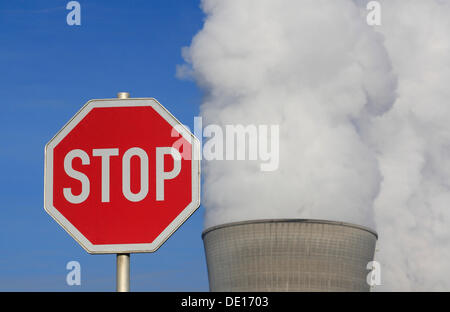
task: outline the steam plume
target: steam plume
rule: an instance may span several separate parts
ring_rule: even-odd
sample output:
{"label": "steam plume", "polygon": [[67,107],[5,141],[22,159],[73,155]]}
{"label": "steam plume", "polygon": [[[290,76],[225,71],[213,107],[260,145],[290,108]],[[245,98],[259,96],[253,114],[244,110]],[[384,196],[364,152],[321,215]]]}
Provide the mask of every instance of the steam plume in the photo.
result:
{"label": "steam plume", "polygon": [[376,27],[367,26],[365,1],[357,0],[262,0],[204,0],[201,5],[207,17],[203,28],[183,51],[186,64],[179,68],[178,74],[190,73],[206,93],[200,110],[205,122],[218,125],[237,124],[277,124],[280,128],[279,170],[263,173],[252,161],[210,161],[204,163],[204,186],[205,226],[240,220],[266,218],[312,218],[350,222],[376,228],[380,234],[378,259],[381,264],[384,290],[416,290],[449,289],[450,284],[444,276],[450,276],[450,210],[445,206],[450,200],[450,108],[448,104],[450,73],[450,2],[440,0],[416,1],[393,0],[381,1],[383,25]]}
{"label": "steam plume", "polygon": [[378,158],[383,179],[380,192],[374,203],[374,213],[377,229],[380,234],[378,259],[384,269],[385,289],[392,290],[450,290],[450,206],[450,104],[450,1],[415,1],[390,0],[381,2],[383,10],[383,25],[378,29],[386,37],[385,44],[398,79],[397,97],[393,109],[377,119],[370,131],[376,145]]}

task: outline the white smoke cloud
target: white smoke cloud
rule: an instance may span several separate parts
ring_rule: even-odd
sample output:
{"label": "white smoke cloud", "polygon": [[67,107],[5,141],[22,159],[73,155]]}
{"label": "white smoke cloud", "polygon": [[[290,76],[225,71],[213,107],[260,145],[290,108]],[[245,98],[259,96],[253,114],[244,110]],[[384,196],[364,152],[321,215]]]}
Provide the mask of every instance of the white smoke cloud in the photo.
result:
{"label": "white smoke cloud", "polygon": [[445,106],[450,94],[445,85],[450,81],[450,6],[447,0],[412,1],[396,0],[382,1],[382,26],[372,27],[366,24],[365,2],[361,0],[262,0],[203,0],[202,7],[207,16],[203,29],[194,37],[189,48],[184,49],[183,54],[187,64],[179,68],[179,74],[189,73],[206,92],[200,112],[208,124],[278,124],[280,128],[280,156],[279,169],[273,172],[261,172],[253,162],[239,161],[210,161],[204,163],[204,181],[203,204],[206,208],[205,227],[240,220],[267,218],[309,218],[345,221],[377,228],[380,235],[377,259],[381,262],[383,290],[415,290],[450,289],[445,277],[450,275],[450,210],[445,207],[450,198],[450,166],[449,159],[450,145],[449,106]]}
{"label": "white smoke cloud", "polygon": [[450,193],[450,0],[414,1],[390,0],[381,2],[383,10],[383,27],[376,28],[385,36],[385,44],[398,80],[398,96],[392,109],[376,121],[370,133],[377,147],[377,154],[383,179],[379,195],[376,199],[374,213],[377,229],[380,234],[379,244],[380,252],[377,256],[384,267],[385,286],[380,289],[395,290],[450,290]]}

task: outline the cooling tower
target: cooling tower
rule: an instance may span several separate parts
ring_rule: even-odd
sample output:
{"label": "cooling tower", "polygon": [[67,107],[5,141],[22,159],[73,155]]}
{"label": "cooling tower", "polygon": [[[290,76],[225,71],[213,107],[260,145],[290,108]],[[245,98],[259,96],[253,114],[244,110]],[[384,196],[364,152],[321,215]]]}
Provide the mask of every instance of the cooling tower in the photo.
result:
{"label": "cooling tower", "polygon": [[262,220],[231,223],[208,228],[202,234],[206,254],[210,291],[370,291],[370,286],[366,283],[366,278],[369,272],[366,268],[368,262],[373,260],[377,236],[375,232],[367,228],[356,225],[339,222],[316,220],[281,219],[277,220]]}

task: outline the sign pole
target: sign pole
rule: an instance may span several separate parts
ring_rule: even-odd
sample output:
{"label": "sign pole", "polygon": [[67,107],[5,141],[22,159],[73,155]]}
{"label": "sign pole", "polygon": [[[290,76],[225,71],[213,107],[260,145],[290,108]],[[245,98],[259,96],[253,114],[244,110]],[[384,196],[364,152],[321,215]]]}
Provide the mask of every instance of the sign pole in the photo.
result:
{"label": "sign pole", "polygon": [[[117,268],[116,277],[117,275],[116,288],[117,292],[129,292],[130,284],[130,253],[125,253],[123,254],[117,254],[116,260],[117,262]],[[120,99],[125,99],[129,98],[129,93],[125,92],[119,92],[116,96]]]}
{"label": "sign pole", "polygon": [[117,279],[116,286],[117,292],[129,292],[130,280],[130,254],[128,253],[126,254],[117,254]]}

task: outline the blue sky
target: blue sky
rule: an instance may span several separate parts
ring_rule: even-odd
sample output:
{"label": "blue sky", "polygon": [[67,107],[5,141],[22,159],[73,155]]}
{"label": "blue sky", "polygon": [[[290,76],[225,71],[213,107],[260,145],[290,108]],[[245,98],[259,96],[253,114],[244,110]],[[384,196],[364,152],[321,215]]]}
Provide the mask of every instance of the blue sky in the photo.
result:
{"label": "blue sky", "polygon": [[[21,1],[0,1],[0,89],[2,108],[0,115],[0,188],[1,192],[0,245],[2,252],[0,259],[0,290],[115,291],[115,255],[88,255],[43,209],[44,146],[61,127],[90,99],[115,97],[118,91],[129,91],[132,97],[154,97],[182,122],[193,128],[193,117],[198,114],[201,93],[194,83],[175,78],[176,65],[183,63],[181,48],[188,45],[197,31],[201,29],[204,16],[197,0],[81,1],[81,26],[67,26],[66,19],[68,12],[65,8],[68,1],[59,0]],[[207,275],[201,233],[203,226],[203,207],[197,211],[155,254],[133,254],[131,260],[131,291],[208,291]],[[81,263],[82,286],[66,286],[66,264],[73,259]]]}

